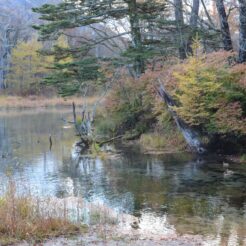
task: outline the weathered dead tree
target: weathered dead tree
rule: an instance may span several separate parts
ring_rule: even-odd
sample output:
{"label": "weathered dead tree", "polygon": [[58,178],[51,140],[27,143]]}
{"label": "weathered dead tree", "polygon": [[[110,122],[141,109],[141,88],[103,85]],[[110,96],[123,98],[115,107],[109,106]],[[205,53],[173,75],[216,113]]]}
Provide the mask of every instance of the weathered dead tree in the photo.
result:
{"label": "weathered dead tree", "polygon": [[87,111],[86,107],[83,107],[81,114],[81,120],[78,121],[76,111],[76,106],[74,102],[73,101],[72,107],[73,105],[73,120],[77,135],[80,137],[80,142],[76,144],[80,146],[83,148],[88,149],[93,142],[92,127],[92,123],[94,119],[91,116],[90,112]]}

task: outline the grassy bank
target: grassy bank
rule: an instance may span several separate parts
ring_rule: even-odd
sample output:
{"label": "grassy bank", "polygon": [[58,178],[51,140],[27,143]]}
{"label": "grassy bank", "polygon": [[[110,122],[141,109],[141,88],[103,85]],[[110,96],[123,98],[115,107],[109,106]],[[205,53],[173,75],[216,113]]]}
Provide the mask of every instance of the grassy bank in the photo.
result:
{"label": "grassy bank", "polygon": [[96,102],[97,98],[98,97],[90,97],[85,99],[78,97],[63,98],[59,97],[54,97],[50,98],[39,96],[30,96],[24,97],[14,96],[10,96],[0,95],[0,109],[19,108],[33,108],[50,107],[67,106],[71,106],[72,102],[76,102],[74,103],[79,106],[84,104],[86,100],[87,104],[92,104]]}
{"label": "grassy bank", "polygon": [[143,148],[145,151],[153,153],[157,152],[164,153],[174,153],[179,152],[188,151],[187,145],[186,144],[182,136],[179,132],[175,131],[171,133],[164,132],[160,133],[157,132],[149,133],[142,134],[139,141],[140,144]]}
{"label": "grassy bank", "polygon": [[5,245],[16,244],[24,241],[33,243],[42,242],[48,239],[59,237],[69,238],[72,236],[82,236],[88,232],[89,227],[97,226],[100,230],[102,235],[105,225],[115,225],[118,221],[118,215],[108,208],[102,205],[88,203],[81,198],[73,197],[64,198],[48,197],[37,197],[28,192],[23,193],[23,189],[28,190],[25,186],[17,187],[15,182],[10,177],[5,188],[3,183],[1,186],[1,192],[4,191],[0,198],[0,245]]}
{"label": "grassy bank", "polygon": [[6,245],[15,243],[24,240],[29,240],[40,241],[46,238],[55,237],[63,235],[67,236],[76,234],[80,232],[82,228],[79,224],[73,223],[68,219],[65,209],[65,207],[63,211],[58,211],[55,213],[50,213],[42,206],[42,200],[36,199],[30,195],[25,195],[19,196],[16,191],[16,187],[14,182],[10,180],[6,191],[4,195],[0,198],[0,245]]}

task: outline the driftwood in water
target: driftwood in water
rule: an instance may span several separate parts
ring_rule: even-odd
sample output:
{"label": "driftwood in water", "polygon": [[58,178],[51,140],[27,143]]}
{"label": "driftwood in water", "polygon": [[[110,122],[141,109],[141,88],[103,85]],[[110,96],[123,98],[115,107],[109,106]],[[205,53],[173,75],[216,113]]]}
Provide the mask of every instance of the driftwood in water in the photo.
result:
{"label": "driftwood in water", "polygon": [[201,142],[199,139],[199,133],[186,124],[182,119],[180,119],[176,113],[172,108],[174,105],[175,107],[175,103],[171,96],[169,95],[165,89],[164,85],[160,83],[160,85],[157,91],[161,98],[166,104],[170,113],[176,124],[178,128],[181,132],[187,144],[188,144],[192,151],[193,151],[200,154],[205,152],[206,151]]}
{"label": "driftwood in water", "polygon": [[52,140],[52,136],[50,134],[49,139],[49,145],[50,143],[49,147],[50,151],[51,151],[53,143]]}

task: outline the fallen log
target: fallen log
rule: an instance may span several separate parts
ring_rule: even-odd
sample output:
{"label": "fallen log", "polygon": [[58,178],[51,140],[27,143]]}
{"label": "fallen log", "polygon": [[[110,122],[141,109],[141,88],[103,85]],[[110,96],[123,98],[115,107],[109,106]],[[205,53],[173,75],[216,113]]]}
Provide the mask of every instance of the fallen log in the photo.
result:
{"label": "fallen log", "polygon": [[114,137],[110,139],[100,142],[97,142],[97,143],[100,147],[105,144],[115,141],[115,140],[123,138],[124,135],[121,135]]}

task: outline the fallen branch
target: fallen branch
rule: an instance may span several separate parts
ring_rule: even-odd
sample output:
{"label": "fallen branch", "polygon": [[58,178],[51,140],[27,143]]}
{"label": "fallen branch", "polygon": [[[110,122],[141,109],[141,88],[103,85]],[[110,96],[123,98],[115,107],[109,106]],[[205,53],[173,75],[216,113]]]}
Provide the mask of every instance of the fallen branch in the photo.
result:
{"label": "fallen branch", "polygon": [[105,144],[112,142],[115,140],[119,139],[124,137],[124,135],[121,135],[114,137],[110,139],[106,140],[102,142],[97,142],[97,143],[100,147]]}

